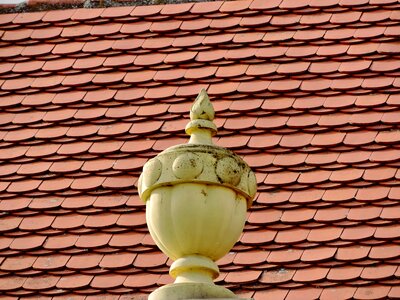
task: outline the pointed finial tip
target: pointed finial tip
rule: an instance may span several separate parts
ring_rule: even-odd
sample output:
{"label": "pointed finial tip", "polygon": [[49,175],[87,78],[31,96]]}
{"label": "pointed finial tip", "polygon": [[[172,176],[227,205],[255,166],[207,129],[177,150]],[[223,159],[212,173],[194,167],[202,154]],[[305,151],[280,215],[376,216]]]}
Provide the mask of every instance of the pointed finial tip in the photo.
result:
{"label": "pointed finial tip", "polygon": [[193,120],[200,119],[212,121],[214,120],[215,112],[208,95],[205,89],[202,89],[194,102],[192,107],[190,111],[190,119]]}
{"label": "pointed finial tip", "polygon": [[185,129],[186,133],[192,136],[191,137],[189,143],[206,144],[212,144],[211,137],[217,133],[217,126],[213,123],[215,112],[208,95],[205,89],[202,89],[198,95],[192,106],[190,110],[190,117],[191,121],[187,125]]}

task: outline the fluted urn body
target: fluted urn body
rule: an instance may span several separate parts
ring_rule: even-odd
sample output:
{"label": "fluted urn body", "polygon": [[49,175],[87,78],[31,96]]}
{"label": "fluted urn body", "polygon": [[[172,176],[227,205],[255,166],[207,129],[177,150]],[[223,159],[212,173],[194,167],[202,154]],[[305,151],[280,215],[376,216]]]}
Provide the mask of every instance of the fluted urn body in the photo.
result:
{"label": "fluted urn body", "polygon": [[247,209],[251,204],[256,191],[256,180],[254,174],[244,161],[229,150],[213,145],[211,138],[216,132],[216,126],[212,123],[214,112],[204,89],[199,95],[191,110],[191,121],[185,129],[191,136],[188,144],[178,145],[167,149],[146,163],[139,181],[139,194],[146,203],[146,219],[150,233],[159,248],[174,261],[170,269],[171,276],[175,278],[174,284],[161,287],[150,295],[149,300],[172,300],[196,298],[235,298],[234,294],[225,288],[216,286],[212,281],[220,274],[215,262],[229,252],[239,237],[244,227]]}

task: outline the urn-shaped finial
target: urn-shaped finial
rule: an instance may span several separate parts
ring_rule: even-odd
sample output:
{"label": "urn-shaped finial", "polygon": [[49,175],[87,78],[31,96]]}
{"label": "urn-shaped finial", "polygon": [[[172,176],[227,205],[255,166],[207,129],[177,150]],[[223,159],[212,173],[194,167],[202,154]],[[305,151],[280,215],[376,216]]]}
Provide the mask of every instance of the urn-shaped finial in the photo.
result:
{"label": "urn-shaped finial", "polygon": [[254,174],[246,163],[231,151],[213,144],[211,137],[217,133],[217,127],[213,122],[215,112],[206,91],[201,90],[190,111],[190,120],[185,129],[190,138],[188,143],[168,148],[146,163],[139,180],[139,194],[142,200],[146,202],[146,218],[149,230],[158,247],[174,261],[169,272],[175,279],[175,283],[159,288],[150,295],[150,300],[173,300],[195,298],[235,298],[234,294],[227,289],[217,286],[211,281],[218,276],[219,271],[215,261],[227,254],[241,234],[245,221],[247,208],[251,206],[256,190],[256,179]]}

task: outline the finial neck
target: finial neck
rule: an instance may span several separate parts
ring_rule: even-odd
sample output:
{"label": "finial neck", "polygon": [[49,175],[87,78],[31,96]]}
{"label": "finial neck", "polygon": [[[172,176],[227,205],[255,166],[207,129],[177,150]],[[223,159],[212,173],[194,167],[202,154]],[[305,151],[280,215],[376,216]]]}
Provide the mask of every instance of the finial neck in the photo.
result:
{"label": "finial neck", "polygon": [[197,129],[195,133],[196,134],[191,134],[188,144],[198,144],[211,145],[213,144],[212,140],[212,136],[210,130],[206,129]]}
{"label": "finial neck", "polygon": [[194,120],[190,122],[189,122],[185,129],[186,133],[190,135],[189,145],[190,144],[200,144],[211,145],[213,144],[212,140],[212,136],[216,135],[217,129],[214,123],[210,121],[206,120]]}

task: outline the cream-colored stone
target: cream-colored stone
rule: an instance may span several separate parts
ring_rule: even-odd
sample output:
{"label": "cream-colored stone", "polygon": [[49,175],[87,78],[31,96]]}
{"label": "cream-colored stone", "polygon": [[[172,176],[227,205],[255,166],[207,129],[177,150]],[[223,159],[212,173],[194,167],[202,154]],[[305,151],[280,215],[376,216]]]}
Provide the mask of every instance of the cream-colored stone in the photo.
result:
{"label": "cream-colored stone", "polygon": [[[158,180],[161,175],[162,168],[162,164],[161,163],[157,158],[154,158],[148,162],[144,165],[143,172],[143,173],[147,174],[144,178],[143,185],[146,186],[151,186],[155,184]],[[139,185],[139,188],[141,188],[141,185]]]}
{"label": "cream-colored stone", "polygon": [[[172,147],[167,149],[154,158],[148,161],[145,165],[139,180],[139,192],[142,200],[147,201],[150,195],[153,190],[162,186],[170,186],[172,182],[174,184],[189,182],[203,183],[224,186],[236,191],[244,196],[248,203],[248,207],[250,207],[256,191],[256,185],[255,181],[249,180],[253,173],[246,163],[238,156],[226,149],[214,145],[190,144],[185,144]],[[192,157],[198,157],[200,162],[196,163],[197,166],[193,169],[183,167],[183,161],[182,156],[188,155],[189,152]],[[178,171],[177,165],[173,165],[177,159],[182,169]],[[191,163],[191,159],[187,158],[187,164]],[[159,175],[159,166],[161,166],[161,174]],[[152,167],[146,167],[149,163]],[[155,181],[154,182],[154,178],[159,178]],[[193,158],[192,162],[196,162]],[[155,164],[154,160],[158,161]]]}
{"label": "cream-colored stone", "polygon": [[170,266],[170,275],[175,278],[175,283],[157,289],[150,295],[149,300],[166,300],[220,298],[237,298],[232,292],[213,283],[213,279],[218,278],[219,270],[215,262],[229,252],[241,234],[245,221],[247,208],[251,206],[256,190],[256,180],[254,174],[246,163],[238,156],[226,149],[213,145],[212,136],[218,131],[214,123],[214,111],[206,92],[202,89],[190,112],[191,120],[186,127],[186,132],[191,136],[187,144],[170,147],[146,163],[139,179],[139,195],[146,204],[146,219],[150,233],[158,247],[175,262]]}
{"label": "cream-colored stone", "polygon": [[199,299],[206,299],[210,298],[217,299],[238,299],[235,294],[227,289],[214,285],[216,284],[198,283],[173,283],[159,288],[149,295],[148,300],[176,300]]}
{"label": "cream-colored stone", "polygon": [[229,184],[235,186],[239,184],[241,177],[241,168],[236,160],[231,157],[228,156],[221,159],[217,161],[216,169],[216,173],[218,177],[222,183]]}
{"label": "cream-colored stone", "polygon": [[215,261],[228,253],[242,232],[246,216],[246,201],[244,197],[233,190],[226,187],[195,183],[181,183],[170,186],[163,186],[153,190],[146,204],[146,217],[149,230],[153,238],[162,251],[175,261],[179,258],[197,253],[208,257]]}
{"label": "cream-colored stone", "polygon": [[199,155],[189,152],[179,155],[174,161],[172,167],[173,172],[176,177],[180,179],[187,180],[194,179],[202,172],[203,168],[203,163]]}
{"label": "cream-colored stone", "polygon": [[197,119],[213,121],[215,116],[215,113],[213,107],[205,90],[203,89],[202,89],[199,94],[191,108],[190,112],[190,116],[191,120],[197,120]]}

